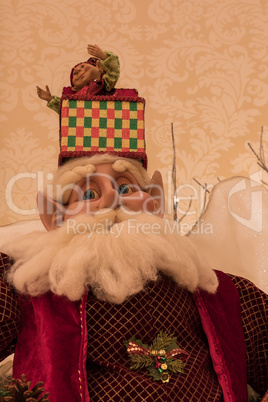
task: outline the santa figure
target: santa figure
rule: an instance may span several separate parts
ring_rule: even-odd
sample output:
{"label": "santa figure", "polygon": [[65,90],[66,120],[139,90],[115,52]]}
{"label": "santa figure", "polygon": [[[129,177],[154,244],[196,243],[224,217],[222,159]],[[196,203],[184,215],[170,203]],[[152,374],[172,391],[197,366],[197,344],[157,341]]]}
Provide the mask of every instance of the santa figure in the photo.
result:
{"label": "santa figure", "polygon": [[[61,161],[49,193],[37,195],[41,221],[47,230],[24,235],[3,246],[1,291],[0,295],[1,349],[3,358],[15,348],[13,377],[20,378],[24,373],[33,384],[42,380],[50,402],[109,401],[210,401],[247,402],[249,393],[256,400],[263,397],[267,389],[268,371],[267,295],[246,279],[214,270],[202,256],[191,237],[180,235],[176,223],[164,218],[164,193],[160,172],[155,172],[151,179],[146,170],[143,117],[144,103],[141,98],[110,99],[94,98],[77,100],[76,108],[83,107],[77,102],[98,102],[101,110],[113,108],[104,118],[115,122],[111,136],[111,124],[100,123],[90,127],[90,133],[69,127],[66,134],[63,119],[61,126]],[[121,109],[121,129],[116,128],[117,110]],[[136,111],[137,124],[129,121],[133,116],[132,111]],[[72,109],[73,95],[67,108]],[[130,112],[122,112],[126,106]],[[94,118],[104,119],[103,115]]]}

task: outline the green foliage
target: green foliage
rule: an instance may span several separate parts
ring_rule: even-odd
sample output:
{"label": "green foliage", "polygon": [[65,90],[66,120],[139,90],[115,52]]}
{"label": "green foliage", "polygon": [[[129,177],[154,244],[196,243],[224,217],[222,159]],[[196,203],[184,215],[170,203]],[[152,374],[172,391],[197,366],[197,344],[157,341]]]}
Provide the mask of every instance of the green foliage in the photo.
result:
{"label": "green foliage", "polygon": [[167,361],[168,369],[173,373],[182,373],[184,372],[183,367],[184,369],[184,363],[181,361],[177,359],[176,360],[169,358],[171,359],[167,359]]}
{"label": "green foliage", "polygon": [[6,397],[4,396],[10,396],[11,395],[9,391],[5,390],[1,390],[0,388],[0,396]]}
{"label": "green foliage", "polygon": [[133,354],[129,356],[132,363],[131,368],[131,369],[136,370],[149,367],[154,364],[154,360],[151,358],[145,355],[139,355]]}
{"label": "green foliage", "polygon": [[148,370],[149,372],[151,377],[153,377],[153,380],[156,381],[161,381],[161,376],[162,376],[160,372],[159,374],[159,371],[153,367],[149,367]]}
{"label": "green foliage", "polygon": [[128,348],[130,340],[139,346],[147,351],[139,350],[139,353],[129,352],[129,357],[131,361],[131,369],[136,370],[140,370],[146,368],[154,381],[169,382],[169,373],[183,373],[184,364],[181,360],[170,357],[167,354],[177,348],[178,350],[177,339],[174,334],[170,335],[164,331],[160,331],[150,346],[149,346],[133,336],[129,341],[125,341],[124,345]]}
{"label": "green foliage", "polygon": [[173,338],[174,334],[170,335],[163,331],[160,331],[156,338],[154,340],[151,347],[152,350],[166,350],[167,352],[167,348],[169,348],[171,344],[175,344],[176,346],[174,347],[177,347],[177,338]]}

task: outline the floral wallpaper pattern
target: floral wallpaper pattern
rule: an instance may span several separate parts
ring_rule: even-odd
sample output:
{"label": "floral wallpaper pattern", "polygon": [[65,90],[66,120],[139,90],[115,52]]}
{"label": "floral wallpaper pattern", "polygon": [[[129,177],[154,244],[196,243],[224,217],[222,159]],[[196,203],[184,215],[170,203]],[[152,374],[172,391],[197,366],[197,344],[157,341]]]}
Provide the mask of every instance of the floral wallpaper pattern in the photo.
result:
{"label": "floral wallpaper pattern", "polygon": [[[268,156],[268,0],[258,0],[65,0],[58,2],[51,0],[7,0],[0,4],[1,31],[0,134],[0,225],[37,217],[35,198],[36,191],[43,188],[57,166],[58,144],[58,117],[36,94],[36,85],[43,87],[47,84],[54,95],[60,95],[62,87],[69,84],[70,69],[76,64],[87,59],[86,44],[98,44],[101,48],[115,52],[120,57],[121,75],[117,87],[137,88],[140,96],[146,98],[146,138],[150,173],[159,168],[163,175],[167,194],[167,215],[172,214],[172,193],[170,184],[173,156],[171,136],[171,122],[175,138],[176,151],[178,210],[180,217],[189,209],[189,219],[195,221],[200,211],[203,201],[202,188],[197,182],[210,188],[222,179],[237,175],[250,176],[259,171],[256,158],[249,148],[248,142],[258,151],[261,130],[263,126],[263,146]],[[194,202],[189,205],[189,198]]]}

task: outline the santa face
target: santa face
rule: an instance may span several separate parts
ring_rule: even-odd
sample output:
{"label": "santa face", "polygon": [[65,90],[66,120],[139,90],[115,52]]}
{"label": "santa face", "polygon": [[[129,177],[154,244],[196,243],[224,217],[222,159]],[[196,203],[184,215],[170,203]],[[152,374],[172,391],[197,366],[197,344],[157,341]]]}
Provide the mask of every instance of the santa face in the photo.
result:
{"label": "santa face", "polygon": [[[87,164],[77,166],[60,173],[57,182],[64,192],[60,194],[63,203],[52,201],[56,209],[53,213],[45,202],[43,212],[40,216],[48,232],[32,233],[3,247],[3,251],[15,260],[8,278],[18,291],[33,296],[38,296],[50,290],[57,295],[64,295],[71,300],[79,300],[87,290],[91,289],[98,298],[115,303],[121,303],[128,297],[142,290],[147,281],[156,280],[158,270],[173,277],[179,285],[184,286],[193,291],[199,286],[213,293],[217,287],[217,279],[213,270],[200,260],[199,254],[186,236],[180,236],[162,217],[161,198],[161,188],[159,175],[155,173],[150,183],[142,181],[137,172],[130,173],[131,167],[124,160],[96,165]],[[65,171],[67,180],[59,180],[64,178]],[[173,222],[176,230],[177,223]]]}
{"label": "santa face", "polygon": [[89,214],[93,215],[99,211],[107,209],[116,209],[120,206],[123,211],[133,211],[134,214],[140,211],[159,214],[156,202],[152,196],[147,192],[142,190],[138,184],[136,178],[128,171],[120,172],[114,170],[112,164],[101,164],[96,166],[95,172],[78,182],[73,188],[67,205],[65,209],[64,219],[81,214]]}
{"label": "santa face", "polygon": [[56,201],[52,200],[52,209],[48,197],[42,197],[40,216],[48,232],[32,233],[3,247],[3,251],[15,261],[10,272],[9,280],[18,291],[33,296],[40,296],[49,290],[58,295],[63,295],[72,300],[79,300],[87,290],[91,289],[98,298],[115,303],[122,303],[128,297],[142,290],[148,281],[156,280],[158,270],[173,277],[179,285],[184,286],[193,291],[198,287],[214,292],[217,287],[217,278],[212,269],[202,262],[191,241],[185,236],[181,236],[176,232],[177,222],[173,222],[174,227],[162,218],[163,212],[163,202],[162,183],[160,172],[155,172],[150,182],[142,179],[131,163],[124,160],[117,160],[111,163],[92,164],[88,162],[70,167],[60,172],[55,181],[60,190]]}

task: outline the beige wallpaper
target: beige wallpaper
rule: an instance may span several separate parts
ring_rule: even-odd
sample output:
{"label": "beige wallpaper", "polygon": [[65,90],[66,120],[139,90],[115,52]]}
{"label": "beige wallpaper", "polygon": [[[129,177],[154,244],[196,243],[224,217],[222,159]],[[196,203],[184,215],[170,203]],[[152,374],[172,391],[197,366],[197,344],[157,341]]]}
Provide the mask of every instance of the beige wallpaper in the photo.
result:
{"label": "beige wallpaper", "polygon": [[221,179],[237,175],[251,176],[260,171],[255,157],[248,147],[248,141],[259,152],[260,127],[264,128],[263,143],[268,159],[268,0],[61,0],[6,0],[0,2],[1,30],[0,40],[1,46],[0,137],[0,224],[5,225],[16,221],[37,218],[35,199],[36,191],[48,184],[57,165],[58,147],[58,116],[47,107],[36,95],[36,85],[43,87],[48,84],[53,94],[60,95],[62,87],[69,84],[69,73],[74,64],[87,59],[86,45],[90,43],[119,54],[121,65],[121,77],[116,87],[135,87],[146,100],[146,134],[150,173],[159,168],[164,176],[167,195],[167,215],[172,213],[172,188],[170,184],[172,161],[171,123],[173,123],[176,146],[177,178],[177,193],[180,199],[178,213],[181,218],[189,206],[189,198],[193,199],[187,219],[194,222],[203,205],[204,192],[194,179],[210,188]]}

